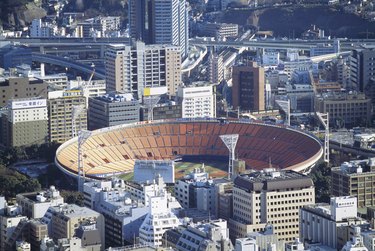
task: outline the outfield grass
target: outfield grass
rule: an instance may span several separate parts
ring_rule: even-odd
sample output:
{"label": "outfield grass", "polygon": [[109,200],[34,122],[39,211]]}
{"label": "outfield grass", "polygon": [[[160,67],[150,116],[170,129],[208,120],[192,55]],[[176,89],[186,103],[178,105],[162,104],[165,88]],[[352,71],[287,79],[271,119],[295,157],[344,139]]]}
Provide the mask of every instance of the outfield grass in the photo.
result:
{"label": "outfield grass", "polygon": [[[226,173],[227,166],[227,162],[215,161],[206,161],[201,163],[187,162],[176,162],[175,165],[175,179],[177,180],[182,178],[186,175],[193,171],[196,168],[200,168],[202,167],[202,163],[204,163],[205,171],[208,172],[209,176],[213,178],[218,178],[227,177],[227,171]],[[132,172],[124,174],[118,176],[120,177],[120,178],[128,181],[133,179],[134,175],[133,172]]]}

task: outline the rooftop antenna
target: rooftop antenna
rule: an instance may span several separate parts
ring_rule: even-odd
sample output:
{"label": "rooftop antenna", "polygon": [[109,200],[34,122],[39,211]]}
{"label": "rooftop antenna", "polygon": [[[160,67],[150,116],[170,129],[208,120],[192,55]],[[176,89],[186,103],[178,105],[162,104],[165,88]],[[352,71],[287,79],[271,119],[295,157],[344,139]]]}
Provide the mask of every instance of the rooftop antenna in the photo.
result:
{"label": "rooftop antenna", "polygon": [[228,179],[231,179],[233,175],[233,168],[235,157],[235,150],[236,146],[239,136],[239,134],[228,134],[226,135],[220,135],[221,140],[222,140],[228,149],[229,151],[229,156],[228,175]]}

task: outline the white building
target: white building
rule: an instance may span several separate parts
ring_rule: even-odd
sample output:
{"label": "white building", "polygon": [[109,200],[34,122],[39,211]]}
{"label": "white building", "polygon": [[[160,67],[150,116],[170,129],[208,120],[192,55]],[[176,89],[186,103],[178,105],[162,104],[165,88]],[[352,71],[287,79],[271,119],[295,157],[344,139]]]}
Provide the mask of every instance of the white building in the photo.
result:
{"label": "white building", "polygon": [[350,241],[348,241],[344,247],[343,246],[342,251],[368,251],[367,247],[365,246],[363,242],[363,238],[361,235],[361,231],[360,227],[354,227],[354,232],[355,230],[354,236],[352,236]]}
{"label": "white building", "polygon": [[216,118],[216,90],[215,86],[207,82],[196,82],[189,86],[178,86],[178,96],[181,101],[182,105],[182,118],[188,118],[207,117]]}
{"label": "white building", "polygon": [[270,51],[264,50],[262,56],[262,66],[278,66],[280,62],[280,53],[276,51]]}
{"label": "white building", "polygon": [[39,192],[27,193],[21,194],[17,194],[16,198],[17,202],[22,209],[22,214],[30,218],[35,219],[42,218],[50,206],[57,206],[64,203],[64,200],[62,196],[60,196],[60,192],[52,185],[48,190]]}
{"label": "white building", "polygon": [[266,225],[264,231],[251,233],[245,238],[239,238],[235,240],[235,251],[261,251],[265,250],[274,251],[272,250],[279,251],[284,251],[285,242],[281,240],[278,240],[278,236],[274,232],[272,225]]}
{"label": "white building", "polygon": [[150,245],[156,247],[162,246],[162,237],[165,231],[169,229],[174,228],[180,225],[180,221],[176,215],[173,211],[170,203],[169,202],[168,194],[165,189],[160,189],[155,191],[154,190],[154,194],[148,195],[149,204],[148,209],[148,213],[141,226],[139,230],[139,236],[141,244]]}
{"label": "white building", "polygon": [[346,226],[362,224],[366,222],[362,219],[357,217],[357,197],[335,197],[331,198],[330,205],[326,204],[322,204],[308,205],[301,208],[300,215],[300,238],[303,242],[307,241],[313,243],[320,243],[329,247],[337,249],[342,247],[347,241],[344,237],[340,236],[338,229]]}
{"label": "white building", "polygon": [[197,169],[190,173],[180,180],[176,181],[175,186],[175,194],[176,198],[184,208],[194,208],[205,211],[209,212],[213,217],[218,216],[219,191],[220,191],[222,187],[229,183],[231,181],[224,179],[210,179],[208,173],[203,170]]}
{"label": "white building", "polygon": [[2,215],[0,215],[0,250],[7,250],[7,245],[13,233],[16,229],[18,225],[21,221],[26,221],[27,217],[21,215],[21,209],[18,205],[14,205],[12,206],[6,206],[4,211]]}

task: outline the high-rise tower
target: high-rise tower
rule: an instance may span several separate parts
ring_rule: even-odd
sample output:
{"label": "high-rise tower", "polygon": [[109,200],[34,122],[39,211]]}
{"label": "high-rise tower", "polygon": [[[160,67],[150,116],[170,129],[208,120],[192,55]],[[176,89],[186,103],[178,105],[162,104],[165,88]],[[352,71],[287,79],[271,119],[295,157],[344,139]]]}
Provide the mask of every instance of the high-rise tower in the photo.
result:
{"label": "high-rise tower", "polygon": [[188,48],[188,17],[186,4],[186,0],[129,0],[129,6],[130,34],[132,39],[144,41],[147,44],[170,44],[178,46],[181,48],[181,54],[183,58],[187,56]]}

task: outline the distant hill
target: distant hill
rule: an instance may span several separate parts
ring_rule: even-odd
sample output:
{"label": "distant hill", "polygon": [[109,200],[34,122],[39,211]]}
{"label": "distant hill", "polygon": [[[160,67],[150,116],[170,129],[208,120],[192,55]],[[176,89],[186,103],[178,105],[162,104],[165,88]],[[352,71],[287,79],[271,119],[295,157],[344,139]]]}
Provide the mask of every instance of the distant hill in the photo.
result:
{"label": "distant hill", "polygon": [[41,18],[45,16],[47,12],[42,8],[34,3],[34,1],[30,0],[0,0],[0,21],[3,25],[5,29],[19,29],[23,27],[28,23],[30,23],[33,19],[37,18]]}
{"label": "distant hill", "polygon": [[366,38],[366,32],[369,38],[375,38],[375,23],[367,21],[356,15],[345,13],[337,9],[327,6],[311,6],[307,7],[299,6],[292,6],[284,7],[270,8],[253,11],[254,10],[230,10],[225,13],[216,21],[231,22],[243,25],[247,24],[256,26],[261,30],[273,30],[275,36],[286,37],[293,37],[297,38],[313,24],[320,28],[325,30],[326,34],[333,37]]}

